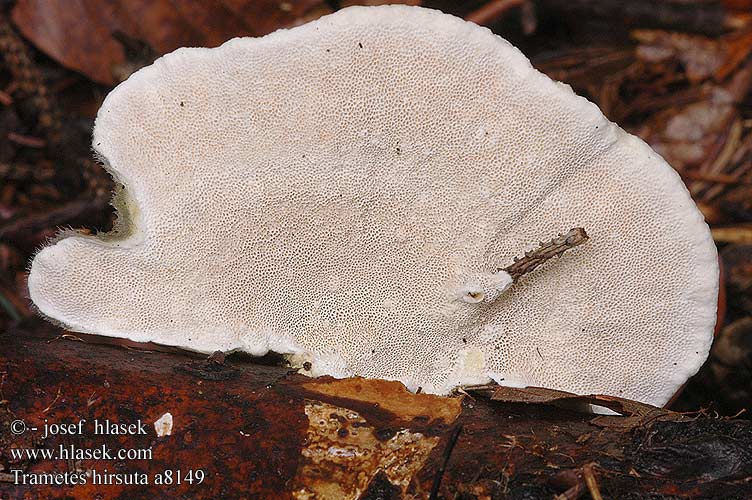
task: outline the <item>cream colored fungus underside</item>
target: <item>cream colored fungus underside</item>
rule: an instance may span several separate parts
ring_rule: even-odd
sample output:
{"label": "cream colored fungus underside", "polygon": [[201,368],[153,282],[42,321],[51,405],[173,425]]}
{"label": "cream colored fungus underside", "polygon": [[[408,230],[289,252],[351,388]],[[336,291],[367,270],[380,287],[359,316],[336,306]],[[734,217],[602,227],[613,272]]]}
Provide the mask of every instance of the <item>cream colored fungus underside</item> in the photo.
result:
{"label": "cream colored fungus underside", "polygon": [[[313,372],[395,379],[428,392],[445,393],[458,383],[484,381],[490,374],[508,384],[530,384],[583,393],[609,393],[661,405],[706,358],[714,322],[718,274],[715,250],[708,229],[676,173],[647,145],[606,120],[596,106],[534,70],[520,52],[488,30],[436,11],[400,6],[347,9],[304,26],[256,39],[233,39],[217,49],[180,49],[138,72],[109,95],[98,114],[92,145],[126,189],[135,224],[128,238],[104,241],[72,235],[41,251],[32,264],[30,293],[41,312],[74,330],[180,346],[199,351],[241,349],[258,355],[272,350],[313,360]],[[497,294],[495,271],[543,241],[578,225],[585,228],[592,239]],[[465,291],[479,287],[489,293],[477,304],[462,299]]]}

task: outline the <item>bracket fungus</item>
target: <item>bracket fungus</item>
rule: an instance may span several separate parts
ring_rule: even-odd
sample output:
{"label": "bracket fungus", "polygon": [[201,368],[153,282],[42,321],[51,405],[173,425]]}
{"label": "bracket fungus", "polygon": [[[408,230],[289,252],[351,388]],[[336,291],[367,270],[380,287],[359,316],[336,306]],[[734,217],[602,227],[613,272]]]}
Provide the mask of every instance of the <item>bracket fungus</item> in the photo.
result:
{"label": "bracket fungus", "polygon": [[[351,7],[305,25],[259,38],[237,38],[217,48],[181,48],[134,74],[109,94],[98,113],[92,146],[121,188],[113,200],[119,216],[114,232],[98,237],[66,231],[34,257],[29,276],[30,296],[42,314],[71,330],[179,346],[201,352],[243,350],[255,355],[280,352],[313,375],[360,376],[398,380],[415,390],[445,394],[458,385],[498,381],[504,385],[534,385],[581,393],[605,393],[662,405],[705,360],[712,339],[718,283],[716,251],[708,228],[676,172],[646,144],[607,120],[596,106],[535,70],[518,50],[487,29],[437,11],[407,6]],[[590,239],[557,259],[533,263],[539,268],[515,280],[509,271],[516,257],[574,226],[585,228]]]}

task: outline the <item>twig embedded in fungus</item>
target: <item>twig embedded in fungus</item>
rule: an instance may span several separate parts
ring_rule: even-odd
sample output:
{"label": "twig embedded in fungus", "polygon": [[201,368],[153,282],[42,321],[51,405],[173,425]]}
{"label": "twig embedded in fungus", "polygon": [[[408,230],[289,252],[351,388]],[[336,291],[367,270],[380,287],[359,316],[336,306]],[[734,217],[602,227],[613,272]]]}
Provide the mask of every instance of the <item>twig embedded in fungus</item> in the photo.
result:
{"label": "twig embedded in fungus", "polygon": [[557,237],[546,243],[541,242],[540,247],[534,250],[525,253],[524,257],[515,259],[514,263],[509,266],[499,269],[508,273],[515,282],[524,275],[532,271],[551,258],[558,256],[569,250],[586,242],[589,238],[583,228],[573,228],[563,235]]}

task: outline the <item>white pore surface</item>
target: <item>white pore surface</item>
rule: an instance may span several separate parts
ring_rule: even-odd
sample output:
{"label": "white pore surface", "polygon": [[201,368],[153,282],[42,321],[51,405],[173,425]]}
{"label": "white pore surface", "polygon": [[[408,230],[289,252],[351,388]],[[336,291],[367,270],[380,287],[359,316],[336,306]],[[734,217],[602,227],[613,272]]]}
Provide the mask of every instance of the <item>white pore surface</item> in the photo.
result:
{"label": "white pore surface", "polygon": [[[73,330],[165,344],[201,351],[241,349],[259,355],[271,350],[313,362],[312,372],[396,379],[427,392],[445,393],[458,384],[488,381],[488,374],[511,384],[543,386],[580,393],[607,393],[661,405],[706,359],[714,323],[718,277],[716,252],[707,227],[678,176],[648,145],[606,120],[596,106],[533,69],[522,53],[488,30],[442,13],[411,6],[352,7],[309,24],[256,39],[233,39],[217,49],[179,49],[134,74],[107,97],[95,124],[93,146],[117,180],[126,186],[132,228],[128,234],[104,239],[66,234],[35,257],[29,279],[30,295],[42,313]],[[581,225],[592,239],[509,286],[507,274],[495,272],[543,241]]]}

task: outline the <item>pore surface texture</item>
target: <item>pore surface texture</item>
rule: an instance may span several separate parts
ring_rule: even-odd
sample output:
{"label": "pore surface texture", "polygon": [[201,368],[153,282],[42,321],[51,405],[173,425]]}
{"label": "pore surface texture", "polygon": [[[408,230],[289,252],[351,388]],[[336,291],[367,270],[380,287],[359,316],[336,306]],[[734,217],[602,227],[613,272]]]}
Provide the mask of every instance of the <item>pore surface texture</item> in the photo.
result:
{"label": "pore surface texture", "polygon": [[[534,70],[522,54],[486,29],[428,9],[392,6],[346,9],[306,25],[258,39],[235,39],[215,49],[179,49],[133,75],[109,95],[98,114],[92,145],[125,190],[120,199],[123,234],[102,238],[66,234],[35,257],[30,274],[30,295],[42,313],[73,330],[179,346],[199,351],[241,349],[258,355],[272,350],[312,361],[312,372],[396,379],[427,392],[445,393],[459,383],[484,382],[489,374],[505,383],[536,385],[582,393],[606,393],[662,405],[707,357],[715,315],[718,264],[708,229],[676,173],[645,144],[606,120],[596,106]],[[493,272],[542,242],[577,225],[585,228],[592,239],[495,295]],[[465,300],[468,289],[482,292],[476,301]]]}

